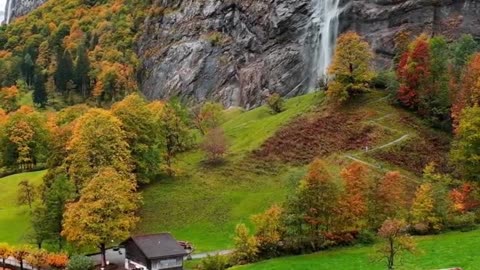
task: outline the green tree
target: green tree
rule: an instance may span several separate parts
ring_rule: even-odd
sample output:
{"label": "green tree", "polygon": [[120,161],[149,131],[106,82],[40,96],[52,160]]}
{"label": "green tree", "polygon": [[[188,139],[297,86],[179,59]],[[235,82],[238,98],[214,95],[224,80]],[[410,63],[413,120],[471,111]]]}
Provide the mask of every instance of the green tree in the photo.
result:
{"label": "green tree", "polygon": [[68,263],[67,268],[69,270],[92,270],[94,269],[94,265],[91,259],[85,256],[79,255],[73,255],[70,259]]}
{"label": "green tree", "polygon": [[453,66],[454,64],[453,71],[454,75],[458,80],[460,77],[463,69],[469,61],[471,56],[479,49],[478,43],[475,40],[472,35],[464,34],[457,40],[452,44],[453,50]]}
{"label": "green tree", "polygon": [[165,105],[161,114],[160,127],[165,145],[165,150],[164,159],[166,164],[166,170],[169,175],[174,175],[175,171],[173,164],[175,159],[178,154],[186,150],[191,145],[191,138],[189,129],[186,121],[186,117],[179,105],[173,102],[170,102]]}
{"label": "green tree", "polygon": [[95,246],[99,248],[102,256],[102,267],[106,267],[106,256],[105,258],[106,245],[112,241],[117,242],[126,239],[134,228],[138,220],[136,214],[140,202],[140,198],[136,191],[136,183],[133,177],[129,177],[117,172],[113,167],[104,167],[90,180],[80,194],[80,199],[76,202],[67,205],[64,215],[64,223],[62,234],[68,240],[80,246]]}
{"label": "green tree", "polygon": [[327,93],[331,101],[335,103],[340,103],[345,101],[353,95],[364,92],[368,90],[368,86],[374,76],[370,63],[373,57],[373,54],[368,43],[362,39],[359,35],[354,32],[348,32],[343,34],[337,39],[337,43],[332,63],[329,67],[328,71],[328,75],[332,77],[332,81],[329,83]]}
{"label": "green tree", "polygon": [[460,122],[458,127],[456,136],[452,147],[451,154],[452,161],[457,165],[457,169],[462,173],[466,179],[479,181],[480,179],[480,107],[474,106],[473,108],[465,108],[460,118]]}
{"label": "green tree", "polygon": [[202,134],[206,134],[210,130],[219,127],[224,120],[225,116],[224,117],[223,107],[220,103],[207,102],[201,106],[199,110],[195,114],[195,123],[196,127],[200,130]]}
{"label": "green tree", "polygon": [[46,83],[45,76],[41,71],[36,68],[34,79],[34,83],[33,88],[34,86],[33,97],[33,101],[35,105],[41,108],[44,108],[48,100],[45,84]]}
{"label": "green tree", "polygon": [[127,140],[131,150],[131,155],[134,162],[135,172],[140,183],[147,183],[160,173],[160,165],[162,161],[162,149],[164,145],[161,135],[156,129],[155,117],[151,110],[148,108],[145,100],[137,94],[133,94],[128,96],[122,101],[115,104],[112,108],[112,113],[123,123],[122,127],[125,132]]}
{"label": "green tree", "polygon": [[451,96],[449,86],[449,50],[447,42],[443,36],[437,36],[429,39],[430,51],[430,77],[432,81],[432,91],[422,97],[421,103],[427,115],[433,123],[445,128],[450,128],[449,118],[450,119]]}
{"label": "green tree", "polygon": [[57,90],[66,95],[67,89],[67,85],[69,81],[72,81],[73,77],[73,62],[70,53],[67,51],[62,51],[62,49],[59,49],[57,55],[57,63],[55,72],[54,76],[55,80],[55,84],[57,88]]}
{"label": "green tree", "polygon": [[80,94],[86,99],[89,95],[91,90],[91,86],[89,73],[91,68],[90,65],[90,61],[88,57],[88,53],[86,47],[83,45],[77,49],[77,51],[74,74],[75,74],[75,83]]}
{"label": "green tree", "polygon": [[44,204],[38,204],[34,206],[31,216],[32,232],[31,236],[33,240],[39,249],[41,249],[44,241],[50,239],[51,233],[49,226],[48,214],[49,210]]}
{"label": "green tree", "polygon": [[31,211],[32,205],[36,198],[35,188],[33,184],[29,181],[27,180],[23,180],[19,182],[18,187],[18,192],[17,201],[19,205],[28,205]]}

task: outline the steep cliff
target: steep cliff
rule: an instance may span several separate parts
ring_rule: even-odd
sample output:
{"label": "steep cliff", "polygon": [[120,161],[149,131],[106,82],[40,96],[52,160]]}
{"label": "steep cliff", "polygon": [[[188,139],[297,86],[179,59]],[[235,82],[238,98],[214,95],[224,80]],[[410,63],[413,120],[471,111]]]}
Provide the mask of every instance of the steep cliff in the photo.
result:
{"label": "steep cliff", "polygon": [[31,11],[35,9],[47,1],[48,0],[7,0],[5,11],[4,22],[7,23],[11,22],[13,20],[18,17],[25,15]]}
{"label": "steep cliff", "polygon": [[[394,35],[401,30],[407,31],[413,36],[423,32],[430,34],[442,34],[453,38],[463,33],[469,33],[480,38],[480,1],[476,0],[341,0],[339,6],[342,11],[338,25],[326,23],[315,8],[319,5],[330,7],[328,0],[192,0],[157,0],[157,13],[147,19],[139,46],[139,53],[143,63],[143,72],[140,77],[143,91],[150,98],[163,98],[175,95],[192,100],[215,99],[227,105],[236,105],[248,108],[260,104],[266,92],[277,92],[285,96],[291,96],[310,91],[316,87],[321,75],[318,69],[319,55],[317,47],[325,45],[331,38],[318,42],[324,32],[344,31],[350,29],[357,31],[367,39],[375,51],[377,67],[383,68],[390,65],[394,52]],[[330,25],[331,29],[324,31],[325,25]]]}
{"label": "steep cliff", "polygon": [[199,1],[166,0],[157,2],[157,14],[148,18],[144,26],[145,30],[139,44],[139,51],[143,64],[143,72],[141,82],[144,93],[150,98],[163,98],[174,95],[197,100],[216,99],[228,106],[232,105],[248,107],[255,106],[262,102],[264,95],[268,92],[278,92],[285,96],[293,96],[307,91],[311,83],[308,75],[315,62],[308,56],[313,54],[311,44],[315,35],[307,31],[313,11],[310,0],[280,0],[274,1],[260,0],[205,0]]}
{"label": "steep cliff", "polygon": [[438,34],[444,35],[448,38],[453,39],[458,37],[462,34],[469,33],[480,39],[480,1],[476,0],[353,0],[345,13],[344,23],[348,24],[349,28],[355,30],[367,39],[373,48],[376,54],[376,60],[377,66],[382,67],[389,66],[394,53],[394,39],[397,32],[404,31],[410,33],[412,36],[424,33],[431,35]]}

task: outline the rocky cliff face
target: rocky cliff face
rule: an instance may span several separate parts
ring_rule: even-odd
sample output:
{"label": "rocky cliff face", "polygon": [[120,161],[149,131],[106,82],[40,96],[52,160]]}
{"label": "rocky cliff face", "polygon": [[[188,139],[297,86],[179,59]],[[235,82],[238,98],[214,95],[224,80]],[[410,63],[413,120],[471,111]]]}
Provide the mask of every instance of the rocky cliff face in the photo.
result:
{"label": "rocky cliff face", "polygon": [[158,14],[150,17],[145,24],[145,31],[139,43],[139,51],[143,62],[142,87],[145,94],[150,98],[163,98],[176,95],[192,100],[215,99],[227,106],[234,105],[248,108],[260,104],[267,92],[277,92],[285,96],[293,96],[307,91],[309,82],[306,76],[311,65],[308,43],[311,38],[307,30],[312,12],[310,0],[195,0],[157,0]]}
{"label": "rocky cliff face", "polygon": [[394,39],[396,34],[401,31],[405,31],[409,33],[413,36],[423,33],[430,35],[441,34],[451,39],[457,38],[462,34],[469,33],[480,39],[480,0],[353,0],[345,13],[344,23],[349,25],[350,28],[363,35],[369,42],[376,54],[376,63],[378,67],[382,67],[389,66],[394,53]]}
{"label": "rocky cliff face", "polygon": [[[234,105],[249,108],[260,104],[268,92],[277,92],[284,96],[293,96],[309,91],[318,79],[312,71],[315,67],[313,46],[319,35],[319,30],[310,26],[315,18],[314,7],[318,0],[156,0],[156,13],[147,19],[144,32],[140,40],[138,49],[143,65],[143,72],[140,77],[143,91],[150,98],[164,98],[177,95],[189,100],[201,101],[207,99],[220,101],[227,106]],[[480,38],[480,0],[342,0],[340,4],[344,9],[340,19],[340,32],[351,28],[366,37],[377,54],[376,63],[378,67],[389,66],[393,54],[395,33],[405,29],[413,36],[422,32],[440,34],[452,37],[468,32]]]}
{"label": "rocky cliff face", "polygon": [[48,0],[7,0],[4,19],[5,23],[9,23],[16,18],[25,15],[31,11],[35,9],[47,1]]}

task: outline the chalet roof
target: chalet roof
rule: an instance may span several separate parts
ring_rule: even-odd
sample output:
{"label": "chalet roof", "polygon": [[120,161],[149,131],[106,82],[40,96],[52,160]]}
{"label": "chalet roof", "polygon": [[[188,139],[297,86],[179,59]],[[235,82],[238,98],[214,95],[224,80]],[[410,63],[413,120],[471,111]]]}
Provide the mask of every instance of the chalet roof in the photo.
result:
{"label": "chalet roof", "polygon": [[161,233],[159,234],[155,234],[135,236],[131,237],[128,241],[131,239],[138,247],[144,254],[148,259],[154,259],[166,257],[183,256],[187,255],[186,250],[181,246],[180,246],[170,233]]}

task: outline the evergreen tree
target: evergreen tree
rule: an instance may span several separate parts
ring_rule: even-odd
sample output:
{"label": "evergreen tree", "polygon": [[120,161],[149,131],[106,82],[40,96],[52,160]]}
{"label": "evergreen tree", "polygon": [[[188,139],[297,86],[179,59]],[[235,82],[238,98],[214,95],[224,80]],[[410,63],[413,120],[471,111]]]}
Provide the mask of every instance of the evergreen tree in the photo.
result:
{"label": "evergreen tree", "polygon": [[39,67],[37,67],[36,70],[35,74],[34,85],[33,100],[36,105],[42,108],[44,108],[48,100],[48,98],[45,85],[46,81],[46,79],[45,75],[41,72]]}
{"label": "evergreen tree", "polygon": [[64,50],[60,49],[57,54],[57,67],[54,76],[55,80],[55,84],[57,88],[57,90],[65,94],[66,94],[67,90],[67,86],[69,81],[73,80],[73,63],[69,52]]}
{"label": "evergreen tree", "polygon": [[90,67],[90,62],[86,48],[86,47],[82,45],[77,50],[77,54],[75,66],[75,83],[78,91],[85,99],[90,93],[90,79],[89,75]]}

